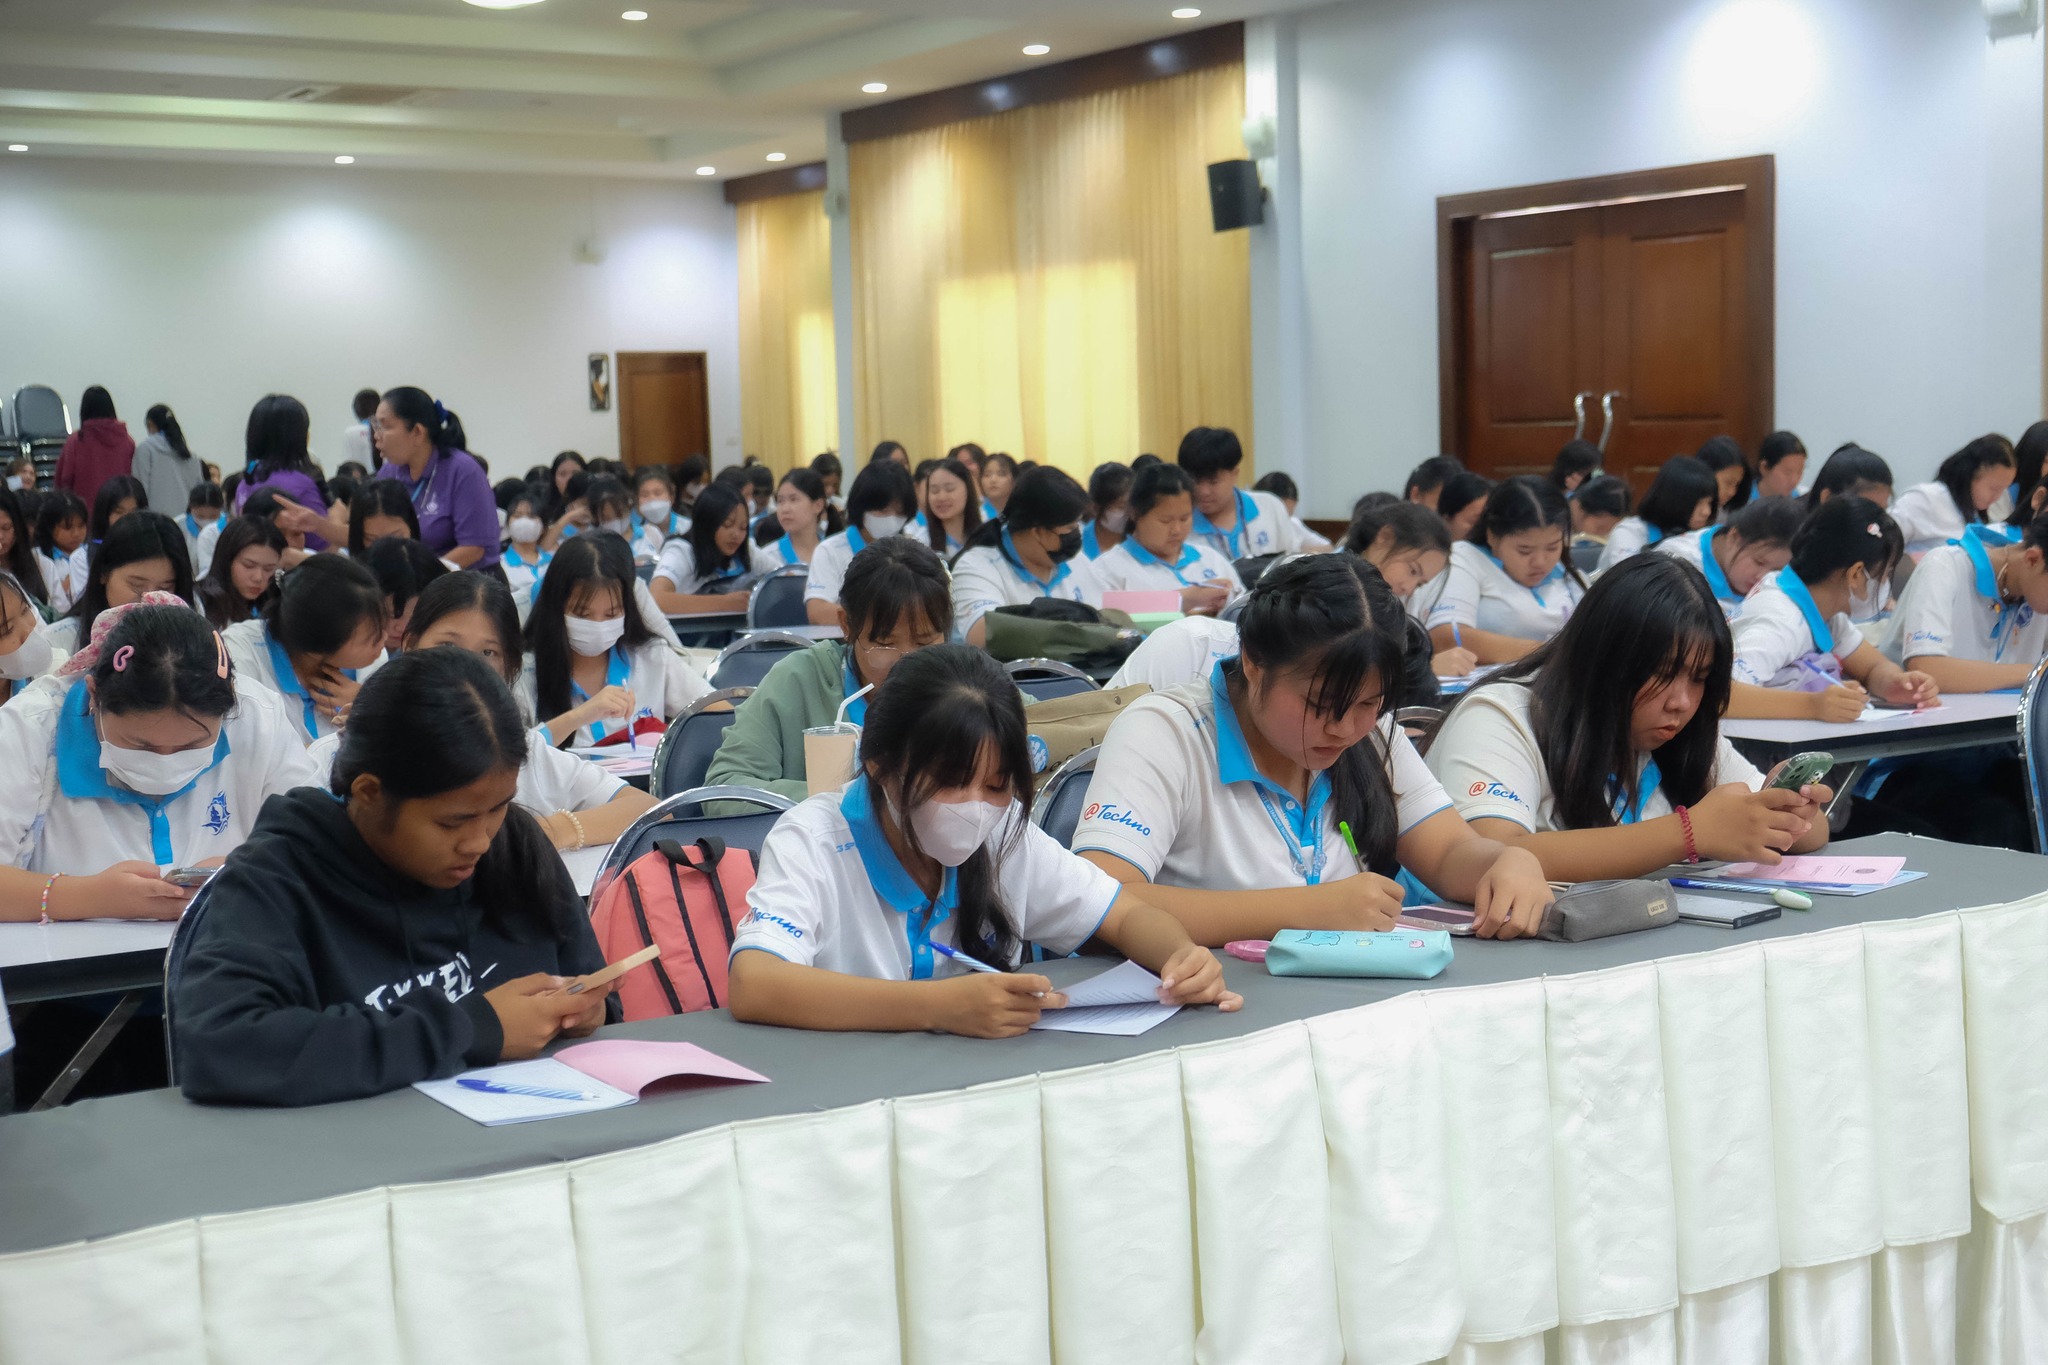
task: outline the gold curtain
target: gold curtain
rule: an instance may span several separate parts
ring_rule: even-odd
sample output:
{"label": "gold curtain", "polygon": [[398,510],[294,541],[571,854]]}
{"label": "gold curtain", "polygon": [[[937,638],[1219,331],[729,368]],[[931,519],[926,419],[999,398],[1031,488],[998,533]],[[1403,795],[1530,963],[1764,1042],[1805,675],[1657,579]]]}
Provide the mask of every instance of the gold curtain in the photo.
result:
{"label": "gold curtain", "polygon": [[965,440],[1063,468],[1080,478],[1104,460],[1127,461],[1147,450],[1171,460],[1183,432],[1198,424],[1232,426],[1250,447],[1249,273],[1247,234],[1212,232],[1205,166],[1242,155],[1243,66],[1232,64],[1099,94],[849,146],[858,450],[893,437],[921,461]]}
{"label": "gold curtain", "polygon": [[829,226],[821,190],[747,202],[737,206],[740,366],[743,449],[780,471],[838,445],[837,390]]}

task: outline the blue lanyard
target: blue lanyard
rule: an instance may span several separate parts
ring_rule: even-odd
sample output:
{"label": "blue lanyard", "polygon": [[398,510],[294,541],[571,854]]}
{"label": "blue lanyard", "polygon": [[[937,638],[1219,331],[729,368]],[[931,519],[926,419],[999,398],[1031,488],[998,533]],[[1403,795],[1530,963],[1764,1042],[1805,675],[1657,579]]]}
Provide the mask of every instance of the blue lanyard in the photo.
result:
{"label": "blue lanyard", "polygon": [[1991,631],[1991,639],[1994,646],[1994,662],[2001,662],[2004,650],[2015,634],[2032,620],[2033,611],[2027,602],[2006,603],[1998,589],[1996,575],[1990,563],[1984,538],[1972,533],[1977,527],[1970,527],[1960,540],[1948,542],[1960,548],[1972,563],[1976,590],[1998,614]]}
{"label": "blue lanyard", "polygon": [[1052,596],[1059,583],[1072,572],[1070,565],[1065,563],[1056,563],[1052,576],[1046,580],[1040,580],[1023,565],[1016,551],[1009,528],[1005,526],[1001,531],[1001,556],[1010,567],[1022,580],[1045,596]]}
{"label": "blue lanyard", "polygon": [[[606,686],[624,686],[629,677],[630,670],[621,650],[616,646],[607,653]],[[593,740],[602,739],[608,732],[603,721],[593,720],[589,726]],[[573,695],[580,700],[588,700],[588,696],[572,676],[571,683]],[[627,721],[629,728],[638,719],[637,715]],[[652,714],[651,710],[643,709],[638,714]]]}
{"label": "blue lanyard", "polygon": [[1291,824],[1275,806],[1264,786],[1254,782],[1254,788],[1271,822],[1280,834],[1295,869],[1307,885],[1318,885],[1325,867],[1322,835],[1314,816],[1316,809],[1313,800],[1303,807],[1303,828],[1298,837]]}
{"label": "blue lanyard", "polygon": [[1612,780],[1615,788],[1613,811],[1619,825],[1629,825],[1641,822],[1644,809],[1661,784],[1661,773],[1655,759],[1651,758],[1646,763],[1639,778],[1637,798],[1632,808],[1624,809],[1625,793],[1618,780]]}
{"label": "blue lanyard", "polygon": [[433,478],[438,469],[441,459],[438,450],[430,459],[429,464],[418,481],[412,484],[409,490],[410,501],[417,507],[423,494],[430,491]]}
{"label": "blue lanyard", "polygon": [[1223,537],[1228,548],[1229,557],[1234,560],[1242,558],[1242,541],[1256,510],[1247,494],[1242,489],[1234,489],[1233,493],[1237,514],[1235,530],[1224,530],[1214,525],[1206,515],[1197,510],[1194,514],[1194,528],[1197,534]]}
{"label": "blue lanyard", "polygon": [[1181,571],[1197,562],[1199,554],[1192,544],[1184,542],[1182,552],[1174,564],[1167,564],[1144,547],[1133,535],[1123,542],[1123,548],[1141,565],[1163,568],[1171,572],[1182,586],[1194,587]]}

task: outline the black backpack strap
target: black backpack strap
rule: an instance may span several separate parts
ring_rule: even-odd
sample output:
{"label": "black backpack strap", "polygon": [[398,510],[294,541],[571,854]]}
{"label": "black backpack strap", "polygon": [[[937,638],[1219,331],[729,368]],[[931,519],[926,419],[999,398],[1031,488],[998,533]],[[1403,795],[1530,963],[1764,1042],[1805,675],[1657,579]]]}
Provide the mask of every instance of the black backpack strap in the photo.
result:
{"label": "black backpack strap", "polygon": [[693,862],[688,851],[672,841],[661,841],[656,844],[670,860],[703,875],[709,884],[725,933],[729,948],[736,932],[735,924],[718,872],[721,861],[727,849],[725,842],[714,837],[701,837],[693,844],[702,862]]}
{"label": "black backpack strap", "polygon": [[[623,878],[634,915],[644,946],[655,946],[656,942],[635,880],[629,873]],[[683,1012],[679,996],[659,954],[652,961],[657,974],[657,979],[670,1007],[672,1013],[679,1014]]]}
{"label": "black backpack strap", "polygon": [[[695,871],[702,871],[693,866],[686,851],[675,840],[663,839],[656,842],[655,847],[666,859],[680,919],[690,943],[711,1007],[716,1008],[721,1004],[704,960],[703,950],[698,941],[677,870],[679,866]],[[710,879],[715,889],[716,877]]]}

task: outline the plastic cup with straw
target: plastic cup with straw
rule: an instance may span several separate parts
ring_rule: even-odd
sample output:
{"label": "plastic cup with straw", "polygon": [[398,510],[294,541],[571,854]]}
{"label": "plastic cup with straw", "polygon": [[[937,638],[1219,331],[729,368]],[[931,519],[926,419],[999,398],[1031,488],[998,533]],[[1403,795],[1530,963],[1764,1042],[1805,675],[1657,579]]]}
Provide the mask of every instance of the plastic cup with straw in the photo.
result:
{"label": "plastic cup with straw", "polygon": [[833,725],[806,728],[803,732],[807,790],[811,795],[838,790],[852,779],[856,762],[860,727],[845,720],[849,708],[874,688],[871,683],[846,697],[839,707]]}

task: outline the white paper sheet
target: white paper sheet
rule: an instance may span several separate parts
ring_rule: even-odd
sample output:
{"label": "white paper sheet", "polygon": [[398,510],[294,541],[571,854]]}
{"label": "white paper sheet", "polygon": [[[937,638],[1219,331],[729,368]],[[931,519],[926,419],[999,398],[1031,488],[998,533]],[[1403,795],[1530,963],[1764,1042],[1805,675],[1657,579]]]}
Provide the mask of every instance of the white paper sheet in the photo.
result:
{"label": "white paper sheet", "polygon": [[561,857],[572,878],[577,894],[587,897],[592,894],[597,877],[612,846],[607,844],[562,852]]}
{"label": "white paper sheet", "polygon": [[[636,1098],[560,1061],[549,1057],[469,1071],[456,1078],[415,1082],[413,1088],[484,1126],[497,1126],[607,1110],[635,1103]],[[589,1098],[566,1099],[499,1093],[472,1089],[458,1084],[462,1078],[483,1079],[497,1084],[525,1086],[579,1093]]]}
{"label": "white paper sheet", "polygon": [[1068,1004],[1064,1009],[1046,1011],[1032,1028],[1039,1030],[1133,1036],[1149,1031],[1178,1012],[1181,1007],[1159,1001],[1160,978],[1138,964],[1128,961],[1066,989]]}

